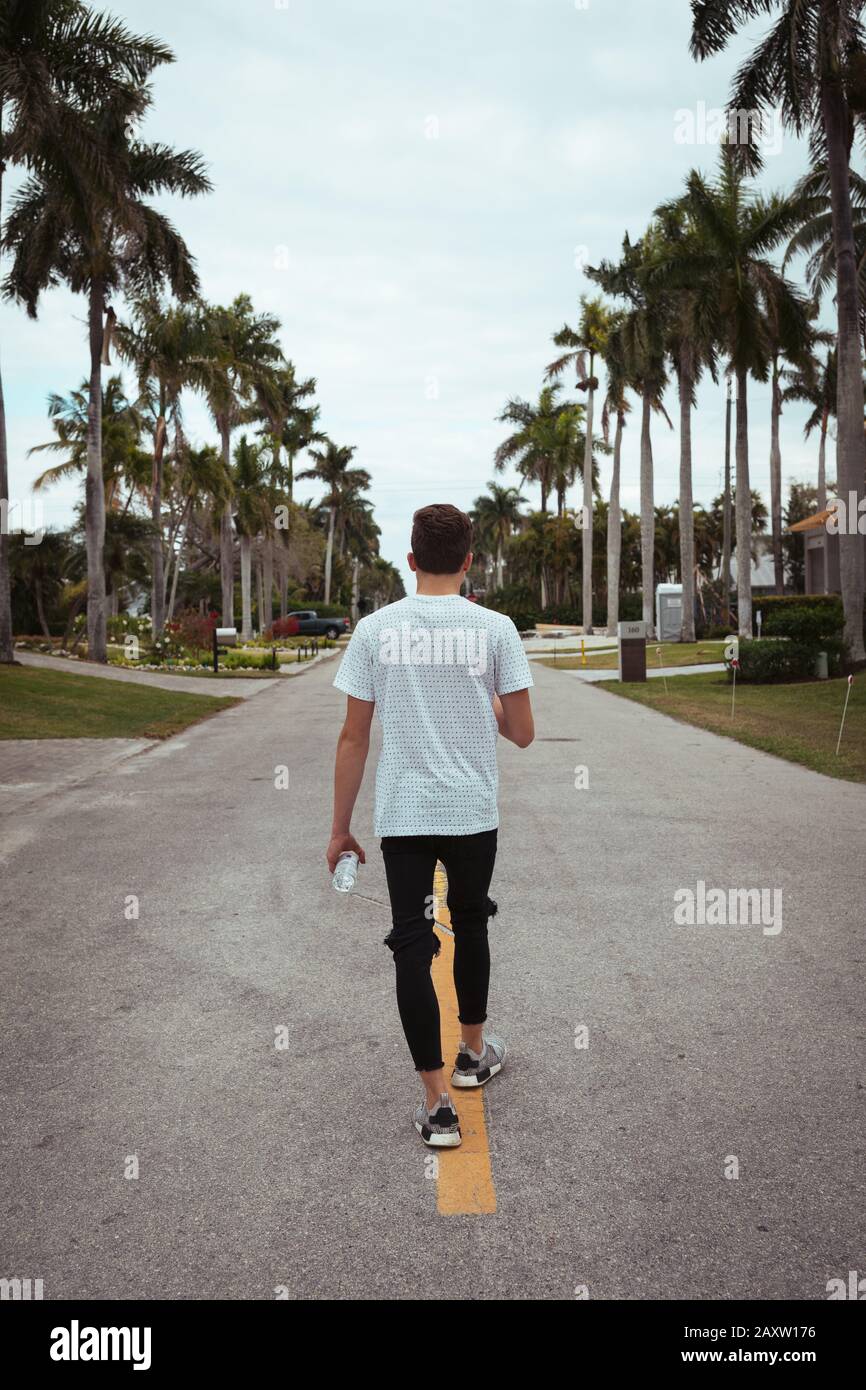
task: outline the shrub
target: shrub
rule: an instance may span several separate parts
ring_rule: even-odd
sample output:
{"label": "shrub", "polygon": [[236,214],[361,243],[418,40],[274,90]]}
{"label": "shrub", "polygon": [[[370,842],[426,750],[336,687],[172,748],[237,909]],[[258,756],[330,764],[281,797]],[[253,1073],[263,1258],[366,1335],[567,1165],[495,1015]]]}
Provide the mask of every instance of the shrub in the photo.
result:
{"label": "shrub", "polygon": [[[763,638],[740,642],[738,679],[746,682],[769,683],[814,679],[817,651],[827,650],[831,674],[840,667],[843,645],[840,639],[828,639],[818,646],[810,642],[797,642],[780,638]],[[732,667],[728,664],[729,680],[733,678]]]}
{"label": "shrub", "polygon": [[835,596],[816,596],[822,601],[814,602],[806,600],[804,596],[800,601],[790,602],[784,600],[764,608],[762,604],[755,604],[762,610],[762,636],[786,637],[795,642],[821,649],[826,641],[840,639],[844,628],[844,614],[841,599]]}
{"label": "shrub", "polygon": [[213,610],[204,617],[197,609],[187,608],[178,613],[177,618],[165,627],[178,648],[194,651],[205,651],[212,647],[213,634],[218,622],[218,614]]}
{"label": "shrub", "polygon": [[291,617],[276,619],[269,628],[265,629],[264,636],[265,640],[269,641],[275,638],[283,638],[297,635],[299,631],[299,619]]}

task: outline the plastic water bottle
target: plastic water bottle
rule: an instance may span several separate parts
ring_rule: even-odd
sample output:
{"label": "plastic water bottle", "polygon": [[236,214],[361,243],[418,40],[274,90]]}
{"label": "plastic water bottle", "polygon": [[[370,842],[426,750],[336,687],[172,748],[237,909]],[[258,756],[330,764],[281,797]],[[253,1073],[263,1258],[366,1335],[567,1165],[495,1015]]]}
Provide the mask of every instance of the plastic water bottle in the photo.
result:
{"label": "plastic water bottle", "polygon": [[340,854],[332,879],[333,886],[336,891],[344,893],[350,892],[355,884],[357,877],[359,858],[356,852],[347,851]]}

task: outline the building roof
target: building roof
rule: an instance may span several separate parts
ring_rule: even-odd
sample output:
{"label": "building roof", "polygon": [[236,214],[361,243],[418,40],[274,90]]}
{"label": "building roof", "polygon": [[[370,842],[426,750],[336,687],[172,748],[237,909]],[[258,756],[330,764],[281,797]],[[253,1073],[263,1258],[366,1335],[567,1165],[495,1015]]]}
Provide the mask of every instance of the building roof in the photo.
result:
{"label": "building roof", "polygon": [[787,528],[788,533],[797,533],[808,532],[825,528],[829,519],[835,516],[836,510],[835,501],[832,505],[813,515],[793,524]]}

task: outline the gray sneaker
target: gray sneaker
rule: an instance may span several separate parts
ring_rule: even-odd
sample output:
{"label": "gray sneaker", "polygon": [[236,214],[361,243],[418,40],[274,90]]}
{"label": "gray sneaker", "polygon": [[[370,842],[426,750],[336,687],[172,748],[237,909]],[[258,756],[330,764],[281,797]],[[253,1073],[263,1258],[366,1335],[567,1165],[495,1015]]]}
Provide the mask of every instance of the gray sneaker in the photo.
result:
{"label": "gray sneaker", "polygon": [[425,1100],[420,1103],[414,1114],[414,1125],[424,1142],[431,1147],[458,1147],[461,1143],[461,1135],[458,1116],[448,1093],[441,1093],[436,1109],[429,1110]]}
{"label": "gray sneaker", "polygon": [[504,1042],[496,1037],[484,1035],[482,1052],[474,1053],[462,1039],[450,1083],[457,1088],[469,1088],[483,1085],[503,1068],[507,1050]]}

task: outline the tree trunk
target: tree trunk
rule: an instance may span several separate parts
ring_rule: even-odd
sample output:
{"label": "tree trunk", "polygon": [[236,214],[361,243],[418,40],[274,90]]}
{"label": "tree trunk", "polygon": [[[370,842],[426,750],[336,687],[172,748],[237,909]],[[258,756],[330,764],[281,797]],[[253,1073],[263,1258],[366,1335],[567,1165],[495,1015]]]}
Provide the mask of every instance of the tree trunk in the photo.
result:
{"label": "tree trunk", "polygon": [[[233,525],[230,499],[226,499],[220,521],[220,562],[222,625],[229,628],[234,627],[234,576]],[[227,472],[230,468],[230,431],[227,424],[222,424],[220,430],[222,458]]]}
{"label": "tree trunk", "polygon": [[44,599],[41,581],[38,575],[34,580],[33,589],[39,623],[43,634],[48,642],[51,644],[52,640],[44,609]]}
{"label": "tree trunk", "polygon": [[614,443],[610,497],[607,520],[607,636],[616,636],[619,618],[620,577],[622,534],[621,527],[620,476],[621,450],[624,418],[622,411],[618,411]]}
{"label": "tree trunk", "polygon": [[502,590],[504,579],[504,560],[503,543],[501,535],[497,538],[497,552],[495,565],[496,581],[496,589]]}
{"label": "tree trunk", "polygon": [[784,576],[782,542],[782,487],[780,437],[780,419],[782,411],[782,402],[779,381],[778,359],[774,358],[772,367],[771,390],[771,436],[770,459],[771,527],[775,591],[777,595],[784,595]]}
{"label": "tree trunk", "polygon": [[357,624],[359,616],[360,574],[360,559],[356,556],[353,560],[352,585],[351,620],[354,627]]}
{"label": "tree trunk", "polygon": [[252,543],[250,535],[242,534],[240,538],[240,562],[242,613],[241,637],[245,641],[249,640],[252,636],[251,573],[251,551]]}
{"label": "tree trunk", "polygon": [[186,540],[192,506],[191,498],[186,504],[187,509],[175,559],[171,587],[171,592],[167,614],[167,621],[172,621],[175,607],[177,587],[182,558]]}
{"label": "tree trunk", "polygon": [[818,461],[817,500],[818,511],[824,511],[827,506],[826,468],[826,440],[828,424],[828,414],[826,410],[822,413]]}
{"label": "tree trunk", "polygon": [[152,484],[151,517],[154,533],[152,540],[152,581],[151,604],[152,631],[154,639],[161,639],[164,633],[165,617],[165,601],[164,556],[161,520],[163,468],[166,428],[164,412],[161,408],[156,427],[154,445]]}
{"label": "tree trunk", "polygon": [[585,422],[585,447],[583,465],[583,509],[581,522],[582,580],[582,606],[583,630],[586,635],[592,634],[593,600],[592,586],[593,540],[592,442],[594,399],[594,390],[592,385],[594,362],[590,353],[589,366],[590,383],[588,387]]}
{"label": "tree trunk", "polygon": [[264,620],[264,613],[265,609],[264,600],[264,588],[262,568],[262,552],[260,548],[257,555],[256,564],[257,603],[258,615],[258,627],[260,636],[264,635],[265,630],[267,625]]}
{"label": "tree trunk", "polygon": [[859,663],[866,661],[863,634],[864,577],[863,570],[863,537],[857,532],[857,507],[864,494],[864,400],[858,314],[857,270],[849,185],[849,114],[842,84],[841,56],[835,31],[837,4],[822,0],[822,19],[825,30],[823,70],[821,74],[821,107],[827,147],[831,208],[836,267],[837,344],[837,494],[845,503],[846,525],[839,528],[840,578],[845,617],[844,634],[852,661]]}
{"label": "tree trunk", "polygon": [[679,381],[680,425],[680,503],[679,507],[680,561],[682,589],[682,617],[681,638],[683,642],[695,642],[695,554],[691,429],[692,390],[691,364],[685,349],[681,356]]}
{"label": "tree trunk", "polygon": [[731,475],[731,426],[732,400],[731,381],[728,377],[727,387],[725,427],[725,445],[722,564],[721,570],[722,584],[722,621],[725,626],[730,627],[731,620],[730,605],[731,573],[731,524],[732,520]]}
{"label": "tree trunk", "polygon": [[102,471],[102,420],[101,361],[103,342],[104,293],[101,278],[93,277],[89,295],[89,334],[90,364],[87,436],[87,473],[85,491],[85,526],[88,592],[87,603],[87,626],[88,660],[107,663],[106,593],[104,565],[105,511],[105,492]]}
{"label": "tree trunk", "polygon": [[[8,448],[2,378],[0,376],[0,663],[11,663],[15,661],[11,605],[11,585],[9,561],[9,544],[8,523],[9,501]],[[3,165],[0,159],[0,230],[2,230],[2,181]],[[0,141],[2,141],[2,122],[3,104],[0,100]]]}
{"label": "tree trunk", "polygon": [[269,528],[263,536],[262,549],[262,559],[264,602],[263,623],[264,627],[271,627],[273,619],[273,543]]}
{"label": "tree trunk", "polygon": [[647,636],[651,637],[654,632],[654,564],[655,528],[653,485],[653,462],[651,436],[651,398],[647,392],[642,396],[640,502],[642,600],[642,617],[647,626]]}
{"label": "tree trunk", "polygon": [[336,513],[336,509],[333,505],[330,509],[329,526],[325,562],[325,577],[324,600],[326,605],[330,603],[331,581],[334,541],[334,533]]}
{"label": "tree trunk", "polygon": [[736,430],[735,443],[736,481],[735,492],[738,612],[738,631],[741,638],[752,638],[751,559],[751,499],[748,445],[747,371],[738,369],[737,376]]}

